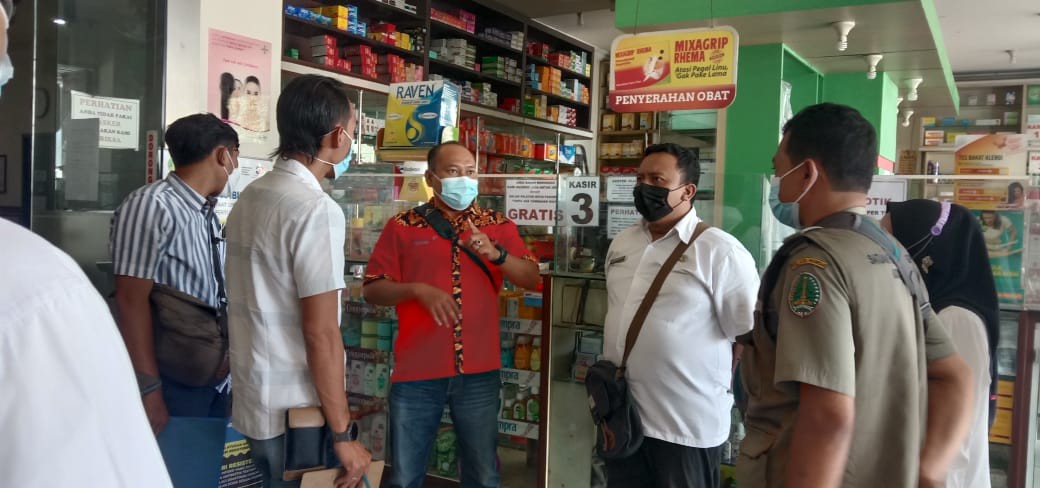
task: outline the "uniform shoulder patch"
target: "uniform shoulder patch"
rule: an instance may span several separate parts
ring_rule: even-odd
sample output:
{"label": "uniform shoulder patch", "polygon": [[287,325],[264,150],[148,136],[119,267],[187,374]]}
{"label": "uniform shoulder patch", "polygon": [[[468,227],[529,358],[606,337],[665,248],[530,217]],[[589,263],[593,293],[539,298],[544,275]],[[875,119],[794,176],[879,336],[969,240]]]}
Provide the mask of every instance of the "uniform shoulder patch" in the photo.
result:
{"label": "uniform shoulder patch", "polygon": [[788,297],[788,303],[790,311],[796,316],[800,318],[806,318],[814,313],[822,298],[822,289],[818,278],[810,272],[803,272],[796,276],[792,283]]}
{"label": "uniform shoulder patch", "polygon": [[828,266],[828,262],[822,259],[811,257],[802,257],[794,260],[791,265],[791,269],[806,265],[813,266],[820,269],[824,269]]}

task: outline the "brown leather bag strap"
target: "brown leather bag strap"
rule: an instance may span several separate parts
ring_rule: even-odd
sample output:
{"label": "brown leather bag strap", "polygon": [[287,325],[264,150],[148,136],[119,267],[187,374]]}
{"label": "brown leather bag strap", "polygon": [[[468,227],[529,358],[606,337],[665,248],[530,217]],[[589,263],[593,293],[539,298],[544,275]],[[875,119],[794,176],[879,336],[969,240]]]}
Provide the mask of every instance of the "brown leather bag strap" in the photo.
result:
{"label": "brown leather bag strap", "polygon": [[711,226],[702,221],[697,225],[693,234],[688,242],[680,241],[671,254],[662,265],[635,314],[627,334],[622,362],[617,370],[617,377],[622,377],[627,365],[627,361],[651,307],[661,289],[666,278],[680,258],[694,241],[706,230]]}

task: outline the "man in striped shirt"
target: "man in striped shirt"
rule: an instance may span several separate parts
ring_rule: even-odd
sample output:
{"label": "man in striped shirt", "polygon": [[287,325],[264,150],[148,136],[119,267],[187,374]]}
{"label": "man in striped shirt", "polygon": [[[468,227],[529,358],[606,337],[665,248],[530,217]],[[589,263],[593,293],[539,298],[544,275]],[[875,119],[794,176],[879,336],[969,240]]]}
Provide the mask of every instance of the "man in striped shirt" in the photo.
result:
{"label": "man in striped shirt", "polygon": [[[157,433],[163,429],[170,416],[227,418],[228,412],[228,392],[212,386],[191,386],[178,383],[159,370],[155,355],[152,307],[149,298],[155,284],[165,285],[195,297],[216,308],[222,294],[223,271],[214,259],[222,259],[223,249],[219,242],[220,226],[214,211],[215,197],[223,192],[237,164],[239,146],[237,132],[211,114],[196,114],[179,119],[166,128],[165,141],[174,163],[175,170],[165,178],[132,192],[114,213],[109,247],[113,257],[118,324],[142,389],[144,407],[153,429]],[[213,383],[226,386],[227,367],[222,367]]]}

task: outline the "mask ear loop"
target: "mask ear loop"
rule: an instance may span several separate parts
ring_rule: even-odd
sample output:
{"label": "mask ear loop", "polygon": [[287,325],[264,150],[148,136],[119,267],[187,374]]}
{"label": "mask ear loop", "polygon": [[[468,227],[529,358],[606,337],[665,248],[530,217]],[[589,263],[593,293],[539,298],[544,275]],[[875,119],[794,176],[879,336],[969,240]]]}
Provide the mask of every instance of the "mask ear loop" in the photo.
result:
{"label": "mask ear loop", "polygon": [[950,202],[942,202],[940,215],[935,224],[930,228],[929,233],[913,244],[905,247],[908,251],[924,243],[924,245],[916,252],[912,255],[915,259],[924,249],[926,249],[933,239],[941,234],[948,220],[950,214],[951,208]]}

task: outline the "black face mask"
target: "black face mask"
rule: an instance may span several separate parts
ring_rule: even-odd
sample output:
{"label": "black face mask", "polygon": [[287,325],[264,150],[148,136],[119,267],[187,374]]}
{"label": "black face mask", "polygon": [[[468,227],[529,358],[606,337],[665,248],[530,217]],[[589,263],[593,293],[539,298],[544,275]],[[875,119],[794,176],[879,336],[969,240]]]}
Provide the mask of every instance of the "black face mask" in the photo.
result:
{"label": "black face mask", "polygon": [[636,209],[647,221],[652,222],[659,220],[671,213],[673,207],[669,205],[667,199],[670,193],[685,187],[683,186],[670,190],[666,188],[645,184],[637,184],[634,188],[633,193]]}

